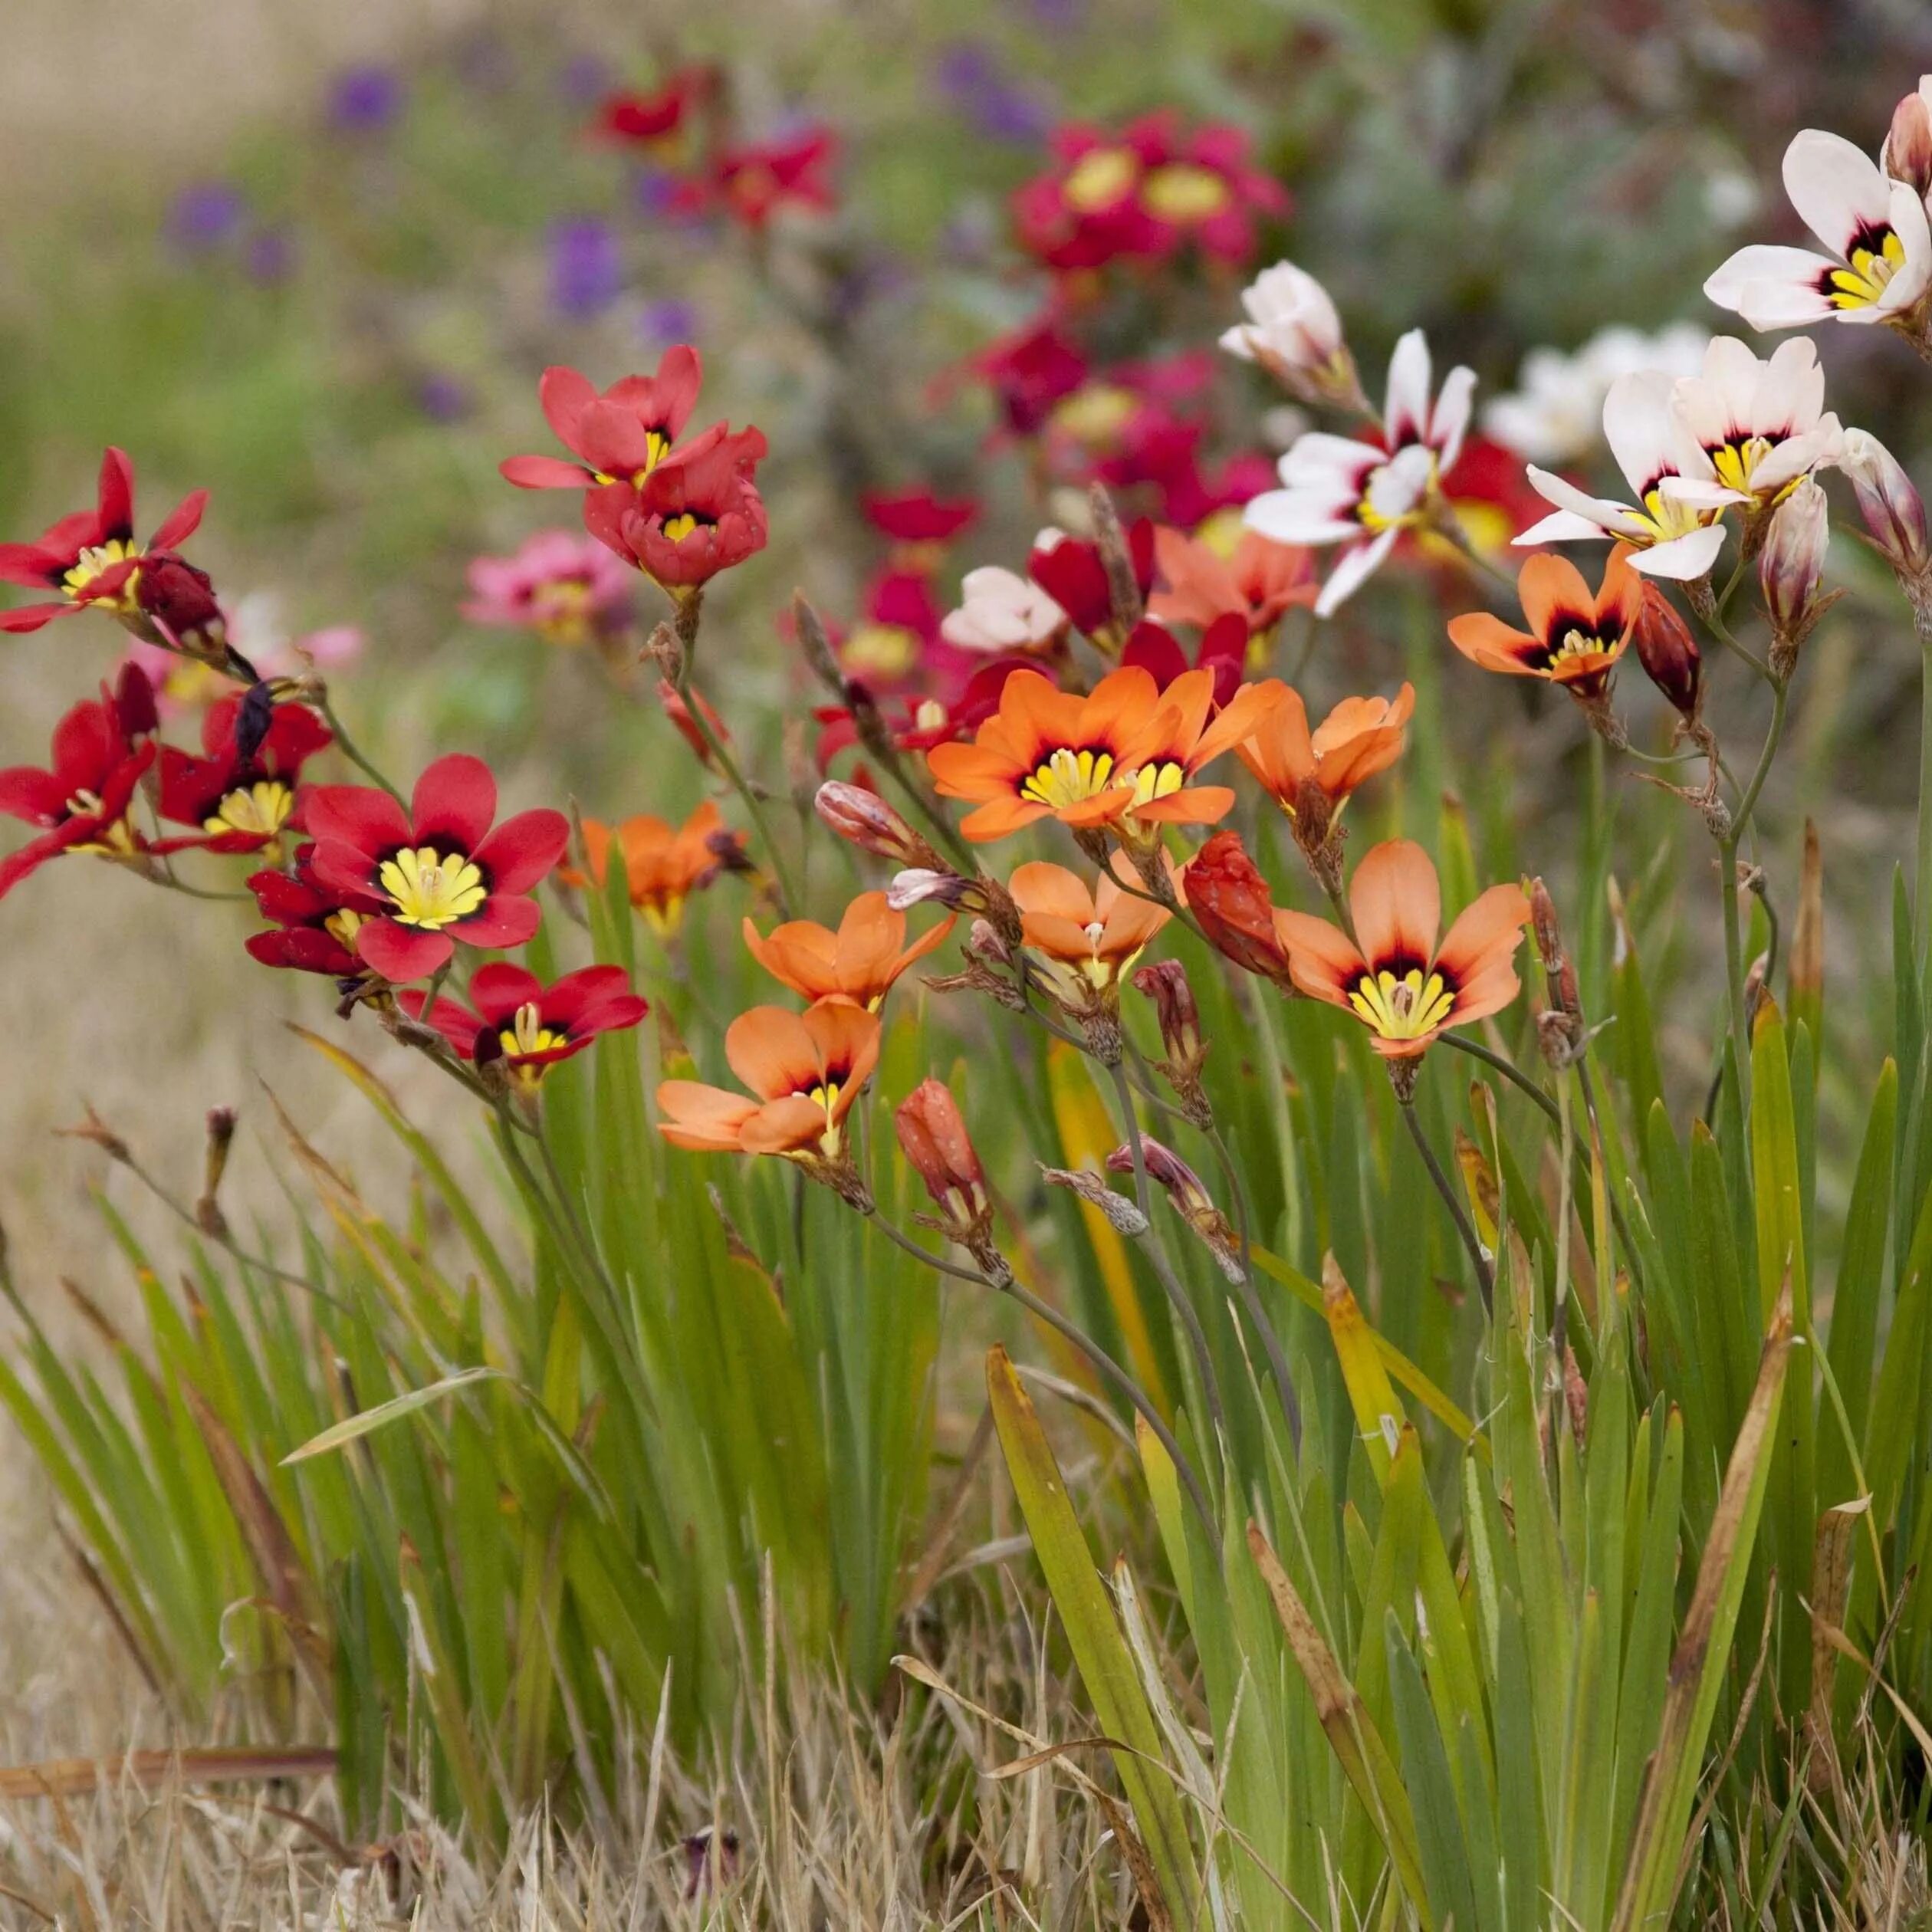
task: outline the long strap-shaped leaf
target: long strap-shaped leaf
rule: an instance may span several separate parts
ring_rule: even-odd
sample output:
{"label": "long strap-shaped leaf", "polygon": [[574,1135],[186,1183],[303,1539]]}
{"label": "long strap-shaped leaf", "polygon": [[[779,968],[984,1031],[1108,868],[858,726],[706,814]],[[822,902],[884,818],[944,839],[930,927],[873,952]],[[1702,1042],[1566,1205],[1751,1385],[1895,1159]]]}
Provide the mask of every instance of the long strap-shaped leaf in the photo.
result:
{"label": "long strap-shaped leaf", "polygon": [[1184,1927],[1196,1924],[1201,1884],[1178,1792],[1164,1771],[1161,1733],[1037,1413],[1004,1349],[996,1346],[987,1354],[987,1372],[989,1398],[1002,1450],[1037,1553],[1101,1731],[1126,1748],[1113,1753],[1116,1766],[1175,1921]]}
{"label": "long strap-shaped leaf", "polygon": [[1667,1920],[1704,1750],[1725,1673],[1764,1500],[1792,1333],[1792,1295],[1788,1277],[1772,1314],[1756,1385],[1732,1453],[1688,1610],[1671,1664],[1669,1684],[1658,1744],[1650,1764],[1614,1925],[1615,1932],[1631,1932]]}

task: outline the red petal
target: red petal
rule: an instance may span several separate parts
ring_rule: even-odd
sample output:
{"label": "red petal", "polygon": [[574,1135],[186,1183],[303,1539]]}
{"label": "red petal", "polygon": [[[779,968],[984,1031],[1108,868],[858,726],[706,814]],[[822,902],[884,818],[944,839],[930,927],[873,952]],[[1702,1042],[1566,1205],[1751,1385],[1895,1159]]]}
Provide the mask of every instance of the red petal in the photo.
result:
{"label": "red petal", "polygon": [[33,604],[0,612],[0,632],[22,634],[36,631],[53,619],[76,614],[80,606],[65,603]]}
{"label": "red petal", "polygon": [[386,793],[373,787],[344,785],[315,787],[306,795],[306,827],[318,840],[334,842],[369,858],[410,843],[410,825],[402,807]]}
{"label": "red petal", "polygon": [[104,453],[98,479],[96,508],[97,544],[113,537],[132,540],[133,475],[131,462],[122,449],[110,446]]}
{"label": "red petal", "polygon": [[98,791],[123,748],[117,728],[106,706],[90,701],[74,706],[57,724],[52,738],[51,774],[62,787],[64,797],[83,790]]}
{"label": "red petal", "polygon": [[488,767],[481,759],[461,753],[445,754],[428,766],[418,779],[411,800],[410,818],[413,836],[417,844],[452,845],[473,856],[488,833],[496,810],[497,787]]}
{"label": "red petal", "polygon": [[540,922],[540,912],[534,899],[497,893],[487,900],[475,914],[450,928],[451,935],[472,946],[495,949],[522,945],[534,935]]}
{"label": "red petal", "polygon": [[0,812],[33,824],[51,826],[58,823],[64,813],[67,794],[51,773],[26,766],[0,770]]}
{"label": "red petal", "polygon": [[324,838],[319,840],[309,862],[310,870],[318,887],[327,893],[343,895],[347,901],[361,905],[382,896],[374,890],[377,863],[374,856],[355,845]]}
{"label": "red petal", "polygon": [[172,550],[194,533],[201,521],[209,495],[206,488],[192,492],[169,514],[150,538],[148,550],[156,552]]}
{"label": "red petal", "polygon": [[539,403],[551,430],[567,447],[577,449],[578,424],[585,411],[599,399],[599,393],[588,378],[576,370],[562,366],[554,366],[546,369],[539,383]]}
{"label": "red petal", "polygon": [[77,819],[41,836],[0,863],[0,899],[45,863],[61,855],[71,844],[86,836],[91,822]]}
{"label": "red petal", "polygon": [[594,481],[593,475],[584,466],[550,456],[524,454],[507,459],[499,465],[500,472],[507,481],[518,487],[533,489],[560,488],[584,489]]}
{"label": "red petal", "polygon": [[0,544],[0,580],[30,587],[47,588],[58,582],[67,560],[41,544]]}
{"label": "red petal", "polygon": [[539,809],[518,814],[505,821],[471,852],[472,857],[485,869],[494,892],[514,894],[526,892],[556,867],[568,847],[570,826],[564,814],[553,810]]}
{"label": "red petal", "polygon": [[440,969],[454,955],[454,943],[448,932],[407,928],[389,919],[380,918],[365,922],[356,935],[356,950],[362,959],[385,978],[398,984],[425,978]]}
{"label": "red petal", "polygon": [[547,1009],[541,983],[524,967],[501,961],[487,964],[478,971],[470,983],[469,997],[482,1019],[493,1025],[500,1024],[524,1004],[542,1001]]}
{"label": "red petal", "polygon": [[572,1029],[594,1022],[603,1007],[631,994],[629,975],[621,966],[606,965],[584,968],[559,978],[542,997],[542,1010],[547,1023]]}

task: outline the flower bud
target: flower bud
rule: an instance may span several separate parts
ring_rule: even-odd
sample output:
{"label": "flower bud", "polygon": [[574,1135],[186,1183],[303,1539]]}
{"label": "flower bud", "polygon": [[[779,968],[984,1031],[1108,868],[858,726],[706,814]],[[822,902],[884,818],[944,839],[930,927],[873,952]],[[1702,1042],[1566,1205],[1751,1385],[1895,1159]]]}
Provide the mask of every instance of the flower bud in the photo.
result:
{"label": "flower bud", "polygon": [[1354,361],[1345,342],[1341,320],[1331,297],[1315,277],[1285,260],[1261,272],[1241,295],[1247,321],[1225,330],[1219,341],[1224,352],[1260,366],[1291,395],[1306,402],[1347,408],[1365,406]]}
{"label": "flower bud", "polygon": [[823,623],[813,607],[800,592],[794,594],[792,610],[796,634],[805,661],[816,678],[836,697],[843,702],[846,695],[846,682]]}
{"label": "flower bud", "polygon": [[1894,179],[1910,184],[1923,199],[1932,195],[1932,101],[1928,101],[1928,80],[1922,79],[1919,90],[1902,98],[1896,108],[1881,152],[1881,164],[1883,172]]}
{"label": "flower bud", "polygon": [[1224,830],[1210,838],[1186,867],[1183,876],[1187,902],[1210,941],[1238,965],[1286,987],[1291,984],[1287,955],[1275,928],[1273,906],[1267,882],[1244,849],[1238,833]]}
{"label": "flower bud", "polygon": [[820,786],[814,798],[814,807],[822,820],[840,836],[862,849],[904,868],[943,870],[943,863],[932,846],[875,790],[843,781],[829,780]]}
{"label": "flower bud", "polygon": [[1797,650],[1830,601],[1821,597],[1820,591],[1829,537],[1829,507],[1823,488],[1809,476],[1799,482],[1773,512],[1760,560],[1760,586],[1774,635],[1769,659],[1774,674],[1787,678],[1795,664]]}
{"label": "flower bud", "polygon": [[[1184,1160],[1157,1140],[1143,1135],[1140,1140],[1141,1157],[1148,1178],[1165,1189],[1173,1207],[1209,1249],[1228,1280],[1237,1283],[1244,1279],[1240,1261],[1239,1242],[1233,1227],[1213,1201],[1198,1175]],[[1106,1165],[1111,1172],[1129,1175],[1136,1170],[1133,1146],[1123,1145],[1109,1155]]]}
{"label": "flower bud", "polygon": [[1928,541],[1927,514],[1922,497],[1898,461],[1879,440],[1864,430],[1852,429],[1844,436],[1840,467],[1852,484],[1870,538],[1901,577],[1917,577],[1932,570],[1932,542]]}
{"label": "flower bud", "polygon": [[1050,1184],[1065,1188],[1100,1211],[1116,1231],[1129,1238],[1138,1238],[1146,1233],[1150,1224],[1135,1202],[1109,1187],[1102,1177],[1088,1170],[1060,1169],[1042,1165],[1041,1177]]}
{"label": "flower bud", "polygon": [[1536,949],[1543,966],[1548,1004],[1538,1017],[1539,1042],[1546,1060],[1557,1070],[1572,1064],[1584,1050],[1587,1039],[1575,968],[1565,949],[1553,900],[1539,876],[1530,882],[1531,921]]}
{"label": "flower bud", "polygon": [[1657,688],[1687,721],[1697,718],[1701,704],[1701,656],[1698,645],[1674,606],[1655,583],[1645,580],[1635,636],[1635,649],[1643,669]]}
{"label": "flower bud", "polygon": [[206,1117],[206,1136],[202,1191],[195,1205],[195,1218],[202,1231],[213,1238],[225,1238],[228,1230],[217,1198],[237,1125],[237,1116],[232,1108],[219,1107],[209,1111]]}
{"label": "flower bud", "polygon": [[136,600],[148,629],[167,647],[199,659],[225,662],[227,655],[225,621],[206,573],[172,553],[162,553],[144,560],[136,577]]}
{"label": "flower bud", "polygon": [[900,1148],[919,1175],[932,1199],[941,1211],[941,1227],[955,1239],[971,1248],[974,1231],[984,1232],[992,1214],[983,1170],[955,1099],[943,1082],[928,1077],[895,1109],[894,1119]]}
{"label": "flower bud", "polygon": [[1179,1098],[1183,1112],[1196,1124],[1205,1127],[1212,1116],[1199,1080],[1208,1046],[1201,1033],[1198,1007],[1183,965],[1177,960],[1166,960],[1137,969],[1131,977],[1133,987],[1155,1004],[1165,1056],[1158,1067]]}

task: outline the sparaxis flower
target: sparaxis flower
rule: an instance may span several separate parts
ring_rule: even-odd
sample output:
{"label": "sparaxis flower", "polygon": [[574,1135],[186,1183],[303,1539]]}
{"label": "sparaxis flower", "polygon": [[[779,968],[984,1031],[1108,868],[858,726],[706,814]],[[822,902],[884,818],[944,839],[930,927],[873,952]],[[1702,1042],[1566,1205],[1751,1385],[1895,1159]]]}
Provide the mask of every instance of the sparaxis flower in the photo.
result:
{"label": "sparaxis flower", "polygon": [[786,921],[764,937],[748,916],[741,929],[747,949],[772,977],[813,1003],[840,999],[877,1012],[895,981],[912,966],[944,943],[955,922],[950,915],[907,946],[905,915],[890,905],[883,891],[858,895],[848,905],[836,932],[810,920]]}
{"label": "sparaxis flower", "polygon": [[[740,835],[726,828],[717,803],[706,800],[678,827],[653,813],[634,816],[613,826],[593,819],[583,821],[583,838],[591,877],[600,887],[606,883],[613,843],[623,866],[629,902],[660,936],[675,932],[690,895],[709,886],[724,869],[744,869],[748,863]],[[581,888],[588,882],[583,872],[567,865],[559,874],[564,883]]]}
{"label": "sparaxis flower", "polygon": [[159,841],[156,849],[166,851],[194,845],[221,853],[257,853],[273,844],[288,829],[300,829],[297,786],[303,765],[334,743],[333,734],[314,710],[297,702],[275,705],[264,721],[248,717],[250,702],[267,688],[258,686],[248,699],[231,695],[209,707],[202,721],[202,755],[199,757],[169,745],[160,751],[159,810],[163,819],[199,828],[198,838]]}
{"label": "sparaxis flower", "polygon": [[1519,577],[1518,591],[1527,627],[1519,631],[1489,612],[1465,613],[1451,619],[1447,633],[1457,649],[1482,668],[1508,675],[1537,678],[1562,685],[1581,700],[1601,697],[1607,692],[1615,664],[1631,642],[1643,604],[1644,584],[1631,568],[1628,547],[1620,545],[1611,554],[1598,590],[1593,593],[1577,569],[1562,557],[1546,554],[1527,560]]}
{"label": "sparaxis flower", "polygon": [[648,1014],[648,1002],[632,990],[628,974],[620,965],[593,965],[563,975],[547,987],[527,970],[511,962],[495,961],[480,968],[470,982],[468,1006],[453,998],[439,997],[426,1013],[426,994],[414,990],[399,994],[397,1002],[411,1018],[425,1021],[441,1033],[458,1058],[484,1067],[499,1063],[526,1092],[534,1089],[550,1067],[582,1052],[603,1033],[634,1027]]}

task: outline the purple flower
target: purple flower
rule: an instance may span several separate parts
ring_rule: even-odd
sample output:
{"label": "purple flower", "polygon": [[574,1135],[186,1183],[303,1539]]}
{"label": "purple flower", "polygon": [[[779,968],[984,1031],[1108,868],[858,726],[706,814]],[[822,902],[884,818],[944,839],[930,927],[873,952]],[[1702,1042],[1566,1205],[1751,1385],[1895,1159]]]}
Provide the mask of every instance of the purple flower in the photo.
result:
{"label": "purple flower", "polygon": [[964,40],[952,44],[941,53],[934,67],[934,78],[939,92],[978,132],[994,140],[1029,146],[1043,140],[1056,118],[1050,103],[1026,87],[1007,77],[994,51],[981,43]]}
{"label": "purple flower", "polygon": [[257,229],[248,239],[242,252],[242,269],[251,280],[265,287],[286,281],[294,271],[295,247],[293,235],[284,227],[267,227]]}
{"label": "purple flower", "polygon": [[559,76],[559,89],[565,101],[572,106],[586,108],[596,104],[611,89],[611,72],[606,63],[594,54],[584,53],[572,56],[564,64]]}
{"label": "purple flower", "polygon": [[344,132],[367,132],[386,128],[398,117],[404,102],[404,88],[399,78],[389,68],[368,63],[346,68],[337,75],[328,94],[327,117],[331,125]]}
{"label": "purple flower", "polygon": [[665,347],[696,340],[702,332],[696,310],[692,303],[678,298],[668,298],[646,304],[638,317],[638,330],[640,338],[649,345]]}
{"label": "purple flower", "polygon": [[445,372],[433,372],[422,377],[416,386],[416,399],[424,414],[433,421],[445,422],[456,421],[469,414],[473,402],[468,387],[459,378]]}
{"label": "purple flower", "polygon": [[219,180],[209,180],[189,185],[176,196],[167,219],[166,231],[170,241],[184,252],[194,255],[220,249],[235,238],[248,213],[245,197],[233,184]]}
{"label": "purple flower", "polygon": [[550,239],[550,300],[554,308],[566,318],[580,320],[595,316],[609,307],[623,291],[624,271],[618,238],[607,222],[597,216],[582,216],[562,220],[552,228]]}

